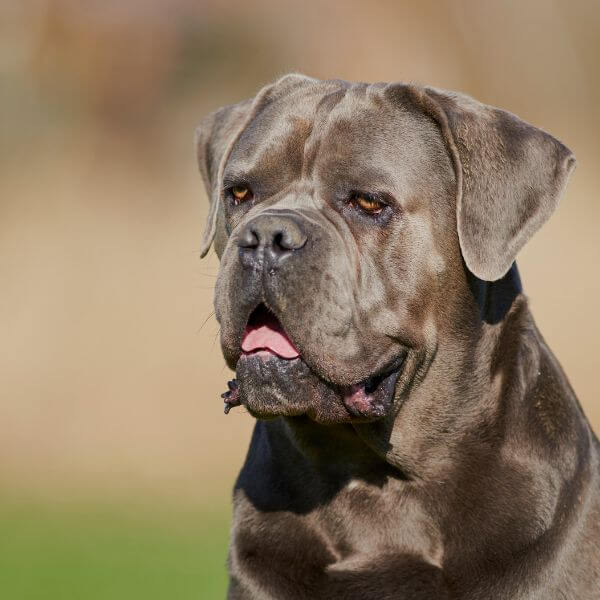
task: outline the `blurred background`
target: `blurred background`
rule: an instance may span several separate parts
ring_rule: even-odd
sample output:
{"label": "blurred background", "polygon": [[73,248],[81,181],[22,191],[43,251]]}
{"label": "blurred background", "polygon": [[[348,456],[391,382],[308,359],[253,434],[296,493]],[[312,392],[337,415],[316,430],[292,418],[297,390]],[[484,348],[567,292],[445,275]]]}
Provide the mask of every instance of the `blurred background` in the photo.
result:
{"label": "blurred background", "polygon": [[253,95],[262,85],[291,70],[318,77],[368,81],[413,81],[459,90],[511,111],[560,137],[578,156],[578,168],[555,216],[523,251],[518,264],[539,325],[563,365],[595,429],[600,429],[597,375],[599,367],[600,161],[600,4],[594,0],[481,2],[448,0],[337,2],[142,0],[5,0],[0,7],[0,281],[0,590],[6,599],[224,598],[225,563],[230,511],[230,490],[247,448],[253,419],[239,409],[224,417],[220,396],[229,375],[221,357],[211,302],[218,259],[212,254],[201,262],[197,251],[208,205],[195,162],[193,131],[203,114]]}

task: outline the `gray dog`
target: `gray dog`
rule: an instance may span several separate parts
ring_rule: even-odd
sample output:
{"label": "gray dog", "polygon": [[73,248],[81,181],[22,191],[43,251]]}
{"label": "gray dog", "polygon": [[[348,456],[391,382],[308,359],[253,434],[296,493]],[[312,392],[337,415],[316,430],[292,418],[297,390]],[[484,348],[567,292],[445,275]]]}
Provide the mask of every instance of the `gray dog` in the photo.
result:
{"label": "gray dog", "polygon": [[546,133],[505,112],[459,94],[404,84],[355,84],[290,75],[261,90],[255,98],[218,111],[204,120],[197,132],[197,160],[212,201],[201,254],[213,244],[221,262],[214,298],[224,357],[237,376],[224,396],[226,411],[241,403],[257,420],[247,460],[235,485],[229,599],[600,599],[600,447],[565,376],[534,324],[514,261],[518,251],[553,212],[576,161],[568,148]]}

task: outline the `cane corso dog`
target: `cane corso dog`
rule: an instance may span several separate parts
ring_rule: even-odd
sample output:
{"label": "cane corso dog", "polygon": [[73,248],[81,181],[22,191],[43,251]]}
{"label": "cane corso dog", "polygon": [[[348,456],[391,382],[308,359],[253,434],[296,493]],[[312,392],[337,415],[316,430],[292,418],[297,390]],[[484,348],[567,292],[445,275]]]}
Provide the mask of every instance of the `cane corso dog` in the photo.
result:
{"label": "cane corso dog", "polygon": [[369,84],[317,80],[293,73],[262,89],[255,98],[220,110],[206,118],[197,130],[197,157],[211,202],[201,255],[213,245],[220,261],[214,301],[225,361],[237,374],[224,395],[226,412],[240,404],[257,419],[247,459],[235,484],[228,599],[316,600],[527,599],[600,599],[600,447],[562,370],[535,326],[514,260],[519,250],[554,211],[576,160],[559,140],[507,113],[461,94],[407,84]]}

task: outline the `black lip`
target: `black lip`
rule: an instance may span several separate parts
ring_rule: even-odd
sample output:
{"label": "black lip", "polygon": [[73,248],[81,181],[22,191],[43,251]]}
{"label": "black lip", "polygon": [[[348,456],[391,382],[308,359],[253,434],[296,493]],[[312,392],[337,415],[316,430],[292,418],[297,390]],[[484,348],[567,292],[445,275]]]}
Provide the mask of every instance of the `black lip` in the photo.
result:
{"label": "black lip", "polygon": [[364,386],[364,391],[368,398],[368,402],[366,407],[357,406],[345,395],[342,396],[345,405],[349,413],[355,417],[363,419],[367,421],[377,419],[383,417],[390,411],[395,399],[395,394],[396,384],[400,375],[406,356],[405,355],[395,360],[384,370],[380,373],[372,376],[363,381],[360,385]]}
{"label": "black lip", "polygon": [[365,379],[357,384],[364,386],[366,393],[371,394],[375,392],[390,376],[394,375],[398,376],[403,365],[406,359],[406,353],[403,353],[389,363],[381,370]]}
{"label": "black lip", "polygon": [[[387,365],[382,369],[359,382],[355,385],[363,385],[368,393],[373,393],[387,378],[394,374],[398,374],[406,358],[404,353]],[[269,355],[270,359],[281,361],[287,363],[298,361],[304,363],[314,376],[323,383],[340,391],[349,387],[348,385],[343,385],[330,381],[316,373],[304,359],[301,355],[292,359],[283,358],[271,352],[261,350],[246,353],[242,351],[239,356],[238,361],[243,358],[259,354],[262,352]]]}
{"label": "black lip", "polygon": [[[241,384],[242,394],[237,393],[234,399],[227,393],[226,406],[233,400],[244,404],[252,415],[261,418],[269,418],[283,414],[290,416],[305,414],[311,416],[318,415],[316,420],[337,422],[350,419],[354,422],[370,422],[381,418],[388,414],[394,404],[396,384],[406,357],[405,353],[397,358],[379,372],[352,386],[338,385],[317,375],[300,356],[290,361],[271,354],[261,357],[258,353],[242,354],[236,366],[236,374]],[[358,406],[348,401],[350,390],[356,386],[364,386],[366,393],[369,397],[365,405]],[[298,394],[298,385],[306,387],[308,395],[304,393]],[[313,395],[319,387],[321,391],[310,402],[308,396]],[[334,418],[324,417],[330,411],[338,416]],[[277,388],[281,393],[266,392]],[[320,382],[320,386],[315,386],[316,382]]]}
{"label": "black lip", "polygon": [[380,382],[387,377],[392,374],[399,371],[403,365],[406,358],[406,353],[404,352],[398,356],[384,367],[383,369],[366,379],[364,382],[366,384],[373,379],[379,379],[379,383]]}

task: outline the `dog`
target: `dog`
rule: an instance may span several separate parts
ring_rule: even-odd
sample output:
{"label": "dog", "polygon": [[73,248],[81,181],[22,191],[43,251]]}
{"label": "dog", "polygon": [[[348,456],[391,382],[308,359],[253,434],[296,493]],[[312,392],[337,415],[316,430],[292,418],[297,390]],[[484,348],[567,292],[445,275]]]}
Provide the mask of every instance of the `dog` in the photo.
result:
{"label": "dog", "polygon": [[242,404],[256,420],[249,451],[234,490],[234,513],[229,558],[229,599],[414,599],[600,599],[600,497],[599,444],[562,370],[535,326],[515,263],[516,254],[554,211],[576,162],[570,150],[552,136],[505,111],[479,103],[466,95],[410,84],[356,84],[291,74],[262,89],[254,98],[220,110],[205,118],[196,132],[197,159],[211,201],[201,255],[213,245],[220,262],[214,301],[224,358],[237,375],[224,395],[225,411]]}

